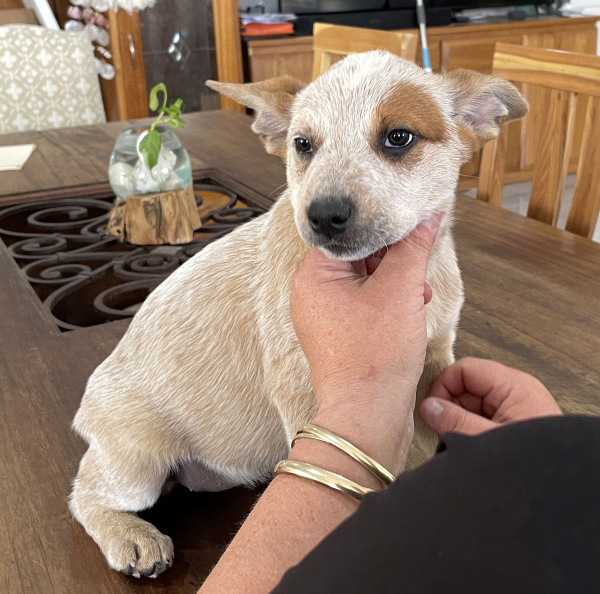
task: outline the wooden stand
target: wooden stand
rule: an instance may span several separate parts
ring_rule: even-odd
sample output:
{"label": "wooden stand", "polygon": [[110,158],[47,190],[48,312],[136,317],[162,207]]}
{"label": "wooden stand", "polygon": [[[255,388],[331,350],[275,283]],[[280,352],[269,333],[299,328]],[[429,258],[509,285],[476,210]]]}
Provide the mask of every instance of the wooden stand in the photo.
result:
{"label": "wooden stand", "polygon": [[140,196],[131,196],[124,202],[117,198],[114,207],[110,213],[107,228],[107,234],[132,244],[142,245],[182,244],[189,243],[193,238],[194,230],[198,229],[201,225],[192,185],[190,182],[189,188],[182,190],[177,190]]}

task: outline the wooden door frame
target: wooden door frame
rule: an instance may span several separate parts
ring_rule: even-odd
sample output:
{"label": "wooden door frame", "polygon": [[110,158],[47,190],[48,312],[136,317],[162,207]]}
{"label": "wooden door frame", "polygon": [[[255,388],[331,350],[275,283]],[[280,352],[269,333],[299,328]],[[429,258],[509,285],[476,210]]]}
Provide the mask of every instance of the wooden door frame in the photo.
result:
{"label": "wooden door frame", "polygon": [[110,49],[113,55],[112,61],[116,72],[115,78],[111,80],[100,79],[107,120],[112,121],[117,120],[121,121],[149,116],[147,87],[139,17],[137,12],[129,14],[122,9],[116,12],[108,11],[111,40]]}
{"label": "wooden door frame", "polygon": [[[213,0],[213,12],[215,35],[218,78],[219,82],[244,83],[240,30],[239,26],[238,5],[237,0]],[[222,109],[232,109],[245,114],[245,108],[240,104],[221,94],[220,100]]]}

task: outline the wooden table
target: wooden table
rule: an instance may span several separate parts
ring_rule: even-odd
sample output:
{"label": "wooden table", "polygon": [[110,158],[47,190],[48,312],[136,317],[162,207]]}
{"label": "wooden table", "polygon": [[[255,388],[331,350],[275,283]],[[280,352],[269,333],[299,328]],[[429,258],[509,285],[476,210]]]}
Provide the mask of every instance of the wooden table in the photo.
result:
{"label": "wooden table", "polygon": [[[66,499],[85,445],[69,429],[90,372],[109,354],[125,330],[127,322],[116,322],[60,334],[0,242],[0,479],[0,591],[12,594],[56,594],[148,592],[192,593],[197,590],[254,500],[255,494],[242,489],[216,494],[195,494],[177,490],[145,515],[175,540],[176,567],[156,580],[136,580],[110,570],[97,547],[68,513]],[[533,373],[547,385],[567,412],[600,414],[600,245],[576,236],[459,195],[456,214],[456,235],[459,258],[465,281],[466,299],[456,347],[457,354],[489,357]],[[106,190],[106,162],[122,123],[68,130],[0,136],[0,145],[35,142],[39,147],[21,173],[0,173],[0,206],[29,200],[43,192],[71,187],[74,196]],[[214,112],[187,116],[188,126],[179,133],[192,155],[194,167],[269,203],[285,180],[283,167],[277,159],[266,155],[249,129],[250,119],[232,112]]]}

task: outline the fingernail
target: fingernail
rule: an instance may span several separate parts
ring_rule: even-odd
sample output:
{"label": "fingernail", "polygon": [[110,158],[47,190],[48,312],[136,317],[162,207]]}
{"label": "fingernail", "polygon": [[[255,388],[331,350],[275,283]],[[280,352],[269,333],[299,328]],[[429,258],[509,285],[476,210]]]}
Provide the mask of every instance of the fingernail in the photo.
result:
{"label": "fingernail", "polygon": [[422,222],[422,226],[423,225],[434,232],[439,226],[441,218],[441,214],[436,214],[434,215],[428,219]]}
{"label": "fingernail", "polygon": [[430,399],[426,401],[427,411],[433,419],[437,419],[441,414],[443,412],[444,408],[440,401],[436,399]]}

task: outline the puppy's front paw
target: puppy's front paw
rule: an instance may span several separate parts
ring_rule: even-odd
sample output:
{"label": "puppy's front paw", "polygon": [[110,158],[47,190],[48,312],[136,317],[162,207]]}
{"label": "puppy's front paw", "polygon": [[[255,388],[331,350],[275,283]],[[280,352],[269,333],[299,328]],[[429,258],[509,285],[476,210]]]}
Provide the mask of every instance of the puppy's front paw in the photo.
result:
{"label": "puppy's front paw", "polygon": [[102,548],[111,567],[124,573],[136,577],[146,576],[154,578],[171,567],[174,556],[174,551],[171,539],[156,529],[153,525],[138,519],[139,523],[107,538],[103,539]]}

